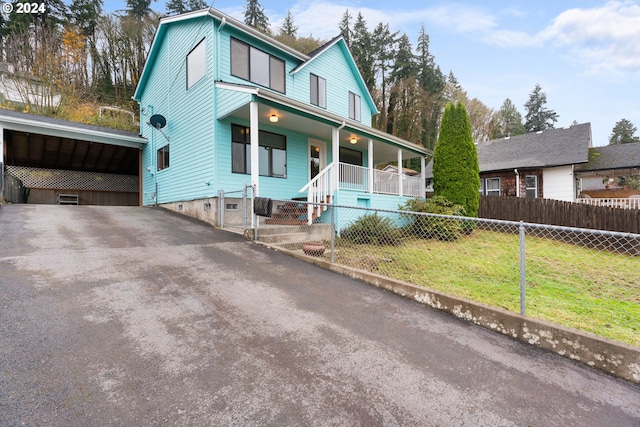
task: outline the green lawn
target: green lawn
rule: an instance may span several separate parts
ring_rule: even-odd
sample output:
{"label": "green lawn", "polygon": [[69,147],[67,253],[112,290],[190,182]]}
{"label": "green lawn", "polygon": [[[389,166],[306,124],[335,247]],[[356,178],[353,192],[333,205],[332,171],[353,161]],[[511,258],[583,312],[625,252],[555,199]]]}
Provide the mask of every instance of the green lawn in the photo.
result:
{"label": "green lawn", "polygon": [[[640,258],[568,244],[549,239],[526,237],[526,315],[575,328],[640,347]],[[519,239],[517,235],[480,230],[476,230],[454,242],[405,238],[401,246],[356,245],[344,239],[337,239],[336,262],[371,271],[418,285],[519,313]]]}

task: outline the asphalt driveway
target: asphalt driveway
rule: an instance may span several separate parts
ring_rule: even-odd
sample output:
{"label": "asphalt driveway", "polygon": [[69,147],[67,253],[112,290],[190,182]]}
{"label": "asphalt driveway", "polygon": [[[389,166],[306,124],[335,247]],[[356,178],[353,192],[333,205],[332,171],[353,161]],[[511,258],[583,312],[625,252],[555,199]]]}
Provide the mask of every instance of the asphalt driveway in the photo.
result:
{"label": "asphalt driveway", "polygon": [[159,209],[122,207],[10,205],[0,207],[0,426],[247,426],[374,426],[378,425],[467,426],[640,426],[640,388],[544,351],[511,340],[387,292],[316,267],[225,232]]}

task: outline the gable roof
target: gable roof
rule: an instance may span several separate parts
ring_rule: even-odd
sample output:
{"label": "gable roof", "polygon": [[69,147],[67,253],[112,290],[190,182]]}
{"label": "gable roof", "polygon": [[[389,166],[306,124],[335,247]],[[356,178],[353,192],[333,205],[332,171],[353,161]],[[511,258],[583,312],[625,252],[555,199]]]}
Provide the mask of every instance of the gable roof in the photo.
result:
{"label": "gable roof", "polygon": [[[476,145],[480,172],[487,172],[520,169],[544,168],[585,163],[589,160],[588,155],[592,142],[590,122],[565,128],[553,129],[483,142]],[[427,177],[432,177],[433,166],[431,161],[427,167]]]}
{"label": "gable roof", "polygon": [[338,35],[331,40],[310,53],[308,59],[297,66],[289,73],[294,75],[317,58],[320,57],[332,47],[336,45],[340,46],[347,60],[349,67],[356,77],[359,86],[365,96],[367,102],[373,114],[379,114],[379,111],[367,87],[360,71],[350,50],[346,41],[342,35]]}
{"label": "gable roof", "polygon": [[147,83],[152,67],[169,26],[173,23],[205,17],[210,17],[221,22],[221,26],[229,25],[271,46],[280,51],[288,54],[300,62],[289,74],[294,74],[335,45],[339,45],[342,49],[363,93],[371,110],[375,115],[379,112],[359,70],[344,38],[340,35],[325,44],[307,55],[296,50],[225,14],[213,8],[208,8],[200,10],[163,18],[159,22],[148,56],[132,99],[140,102],[142,92]]}
{"label": "gable roof", "polygon": [[589,148],[589,158],[588,163],[577,166],[575,171],[595,171],[617,169],[640,168],[640,143],[629,143],[625,144],[613,145]]}

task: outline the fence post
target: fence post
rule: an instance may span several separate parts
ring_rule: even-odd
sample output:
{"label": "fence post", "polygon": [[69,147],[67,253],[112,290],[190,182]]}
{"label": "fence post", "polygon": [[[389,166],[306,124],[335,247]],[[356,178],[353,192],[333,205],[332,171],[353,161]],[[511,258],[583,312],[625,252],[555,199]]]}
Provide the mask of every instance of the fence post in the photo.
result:
{"label": "fence post", "polygon": [[218,222],[219,228],[224,228],[224,192],[223,190],[219,190],[218,195]]}
{"label": "fence post", "polygon": [[335,230],[335,206],[333,206],[329,209],[331,209],[331,230],[330,228],[331,236],[331,263],[335,262]]}
{"label": "fence post", "polygon": [[526,312],[526,297],[525,292],[526,286],[525,253],[525,229],[523,221],[521,219],[519,229],[520,253],[520,313],[523,317]]}
{"label": "fence post", "polygon": [[247,184],[245,183],[243,188],[242,199],[242,214],[243,234],[246,230],[247,228]]}

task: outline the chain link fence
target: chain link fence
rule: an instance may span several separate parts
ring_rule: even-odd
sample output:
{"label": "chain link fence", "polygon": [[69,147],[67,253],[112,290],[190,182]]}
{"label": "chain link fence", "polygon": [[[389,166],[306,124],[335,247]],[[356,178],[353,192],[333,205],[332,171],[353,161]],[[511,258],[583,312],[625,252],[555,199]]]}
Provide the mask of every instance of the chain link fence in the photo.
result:
{"label": "chain link fence", "polygon": [[263,219],[256,238],[269,244],[323,258],[328,261],[367,271],[507,310],[640,346],[640,235],[515,222],[389,210],[319,204],[310,206],[306,202],[274,200],[272,218]]}

